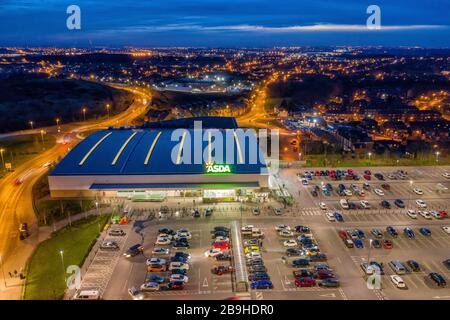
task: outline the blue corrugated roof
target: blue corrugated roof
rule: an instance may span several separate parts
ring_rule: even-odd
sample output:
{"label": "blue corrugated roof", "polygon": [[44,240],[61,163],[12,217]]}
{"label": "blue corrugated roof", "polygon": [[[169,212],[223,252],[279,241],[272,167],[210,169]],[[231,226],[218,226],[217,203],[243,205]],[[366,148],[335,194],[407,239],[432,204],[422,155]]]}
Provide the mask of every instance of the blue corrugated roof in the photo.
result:
{"label": "blue corrugated roof", "polygon": [[[170,141],[174,129],[116,129],[102,130],[91,134],[77,145],[55,168],[50,175],[54,176],[69,175],[152,175],[175,174],[199,174],[204,173],[204,164],[174,164],[171,158],[173,151],[176,155],[181,140],[180,135],[175,135],[176,141]],[[245,140],[245,147],[243,137],[239,137],[242,152],[245,162],[241,164],[238,150],[234,138],[229,139],[234,144],[232,161],[221,161],[232,165],[233,173],[260,173],[265,164],[264,158],[253,164],[249,162],[249,155],[256,153],[249,146],[249,140],[256,142],[257,138],[253,135]],[[183,154],[190,149],[192,161],[194,156],[194,143],[186,138],[183,150]],[[155,144],[147,165],[143,164],[158,134],[159,136]],[[227,138],[225,131],[217,130],[225,142]],[[208,149],[208,141],[202,141],[203,150]],[[223,151],[224,159],[227,159],[226,148],[224,144]],[[188,129],[190,135],[193,140],[194,134],[192,129]]]}

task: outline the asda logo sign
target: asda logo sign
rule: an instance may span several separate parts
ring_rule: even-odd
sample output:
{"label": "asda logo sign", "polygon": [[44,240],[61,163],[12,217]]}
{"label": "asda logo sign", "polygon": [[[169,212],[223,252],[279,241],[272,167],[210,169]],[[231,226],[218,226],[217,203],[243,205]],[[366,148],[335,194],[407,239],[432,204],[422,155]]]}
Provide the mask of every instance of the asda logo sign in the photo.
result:
{"label": "asda logo sign", "polygon": [[205,165],[205,169],[206,173],[231,173],[231,166],[226,164],[222,164],[206,163]]}

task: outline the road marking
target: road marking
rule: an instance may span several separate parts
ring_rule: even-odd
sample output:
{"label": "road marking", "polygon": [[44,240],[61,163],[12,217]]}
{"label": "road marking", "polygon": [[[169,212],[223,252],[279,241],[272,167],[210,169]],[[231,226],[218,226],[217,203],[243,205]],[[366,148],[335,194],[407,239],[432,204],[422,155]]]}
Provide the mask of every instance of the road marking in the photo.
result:
{"label": "road marking", "polygon": [[208,287],[209,286],[208,283],[207,279],[205,276],[202,286],[204,287]]}
{"label": "road marking", "polygon": [[332,293],[327,294],[320,295],[318,296],[323,297],[336,298],[336,294]]}

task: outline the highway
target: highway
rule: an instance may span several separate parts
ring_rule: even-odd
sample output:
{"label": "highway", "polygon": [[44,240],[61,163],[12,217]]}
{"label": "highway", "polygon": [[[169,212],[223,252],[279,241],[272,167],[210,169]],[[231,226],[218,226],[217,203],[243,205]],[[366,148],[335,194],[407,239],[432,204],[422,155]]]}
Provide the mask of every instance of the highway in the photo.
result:
{"label": "highway", "polygon": [[[129,125],[138,116],[144,113],[147,109],[147,103],[152,97],[147,93],[130,88],[120,88],[134,93],[137,97],[132,105],[123,112],[108,119],[60,125],[58,130],[57,126],[45,128],[46,134],[54,134],[58,138],[55,146],[16,168],[14,172],[7,175],[0,181],[0,254],[6,279],[9,282],[13,282],[8,277],[8,272],[19,271],[24,268],[27,260],[40,240],[36,218],[32,203],[32,188],[34,184],[45,171],[44,164],[50,161],[54,161],[63,156],[80,141],[79,133],[111,126]],[[1,280],[0,289],[0,299],[20,299],[21,287],[10,285],[6,288]],[[19,224],[23,222],[28,223],[31,235],[24,241],[19,240]],[[19,178],[24,181],[19,185],[15,185],[14,181]],[[21,133],[27,135],[27,129]],[[62,139],[64,143],[59,143]]]}

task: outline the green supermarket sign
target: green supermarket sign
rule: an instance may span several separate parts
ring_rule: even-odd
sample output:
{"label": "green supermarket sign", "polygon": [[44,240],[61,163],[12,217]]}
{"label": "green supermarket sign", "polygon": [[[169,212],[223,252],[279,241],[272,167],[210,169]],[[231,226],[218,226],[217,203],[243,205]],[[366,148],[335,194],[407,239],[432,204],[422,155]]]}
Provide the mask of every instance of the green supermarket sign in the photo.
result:
{"label": "green supermarket sign", "polygon": [[220,164],[206,163],[205,165],[205,169],[206,173],[212,173],[210,174],[217,173],[231,173],[231,166],[227,164]]}

